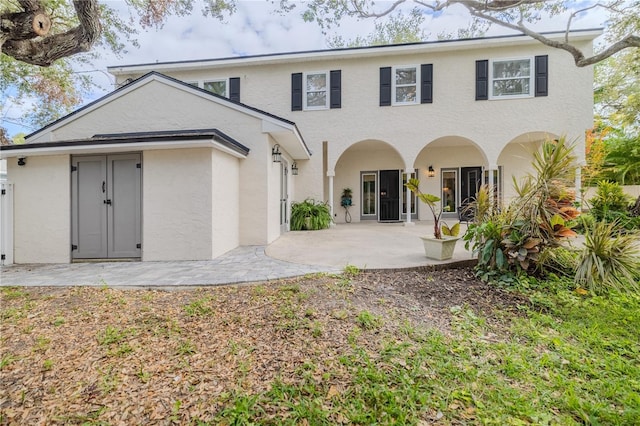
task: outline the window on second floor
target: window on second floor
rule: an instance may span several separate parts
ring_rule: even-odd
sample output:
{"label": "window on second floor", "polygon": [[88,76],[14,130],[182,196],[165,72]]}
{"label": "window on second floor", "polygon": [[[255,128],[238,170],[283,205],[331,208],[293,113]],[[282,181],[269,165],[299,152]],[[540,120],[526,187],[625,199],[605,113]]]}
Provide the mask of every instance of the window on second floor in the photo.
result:
{"label": "window on second floor", "polygon": [[310,72],[303,73],[301,72],[291,74],[291,111],[335,109],[342,107],[341,87],[342,83],[341,76],[341,70],[330,70],[332,71]]}
{"label": "window on second floor", "polygon": [[227,92],[227,79],[223,79],[219,80],[203,81],[203,88],[211,92],[224,97],[228,97]]}
{"label": "window on second floor", "polygon": [[424,104],[428,104],[433,102],[433,64],[424,64],[420,65],[412,65],[388,67],[380,67],[380,106]]}
{"label": "window on second floor", "polygon": [[305,89],[304,94],[304,109],[324,109],[328,108],[328,72],[313,72],[304,74]]}
{"label": "window on second floor", "polygon": [[522,59],[500,60],[492,60],[490,68],[491,87],[490,96],[492,98],[523,97],[533,96],[533,85],[532,58],[520,58]]}
{"label": "window on second floor", "polygon": [[398,67],[393,67],[393,103],[394,105],[409,104],[414,104],[418,102],[419,95],[418,76],[418,66],[400,66]]}

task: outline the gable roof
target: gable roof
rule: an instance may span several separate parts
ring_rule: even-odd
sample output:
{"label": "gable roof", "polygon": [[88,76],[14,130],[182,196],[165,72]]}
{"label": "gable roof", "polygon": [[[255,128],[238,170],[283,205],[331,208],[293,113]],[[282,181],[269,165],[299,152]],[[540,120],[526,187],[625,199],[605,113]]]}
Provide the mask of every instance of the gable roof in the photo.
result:
{"label": "gable roof", "polygon": [[[149,70],[190,70],[220,66],[220,67],[236,65],[262,65],[270,63],[290,63],[314,60],[349,58],[359,58],[383,55],[405,54],[415,52],[422,52],[447,51],[472,48],[514,44],[538,44],[541,43],[524,34],[510,34],[475,38],[418,42],[398,44],[298,51],[216,58],[122,65],[107,67],[108,72],[114,75],[124,75],[135,74]],[[573,40],[592,40],[602,34],[602,28],[591,29],[573,30],[568,33]],[[566,31],[541,32],[541,34],[550,39],[560,39],[565,37]]]}
{"label": "gable roof", "polygon": [[152,71],[90,103],[26,136],[27,146],[30,140],[48,131],[53,131],[97,109],[106,104],[135,90],[140,87],[153,81],[158,81],[207,99],[240,112],[262,120],[268,124],[262,128],[270,128],[270,132],[279,133],[281,138],[287,133],[286,141],[282,145],[297,159],[308,159],[312,153],[308,147],[295,123],[289,120],[251,106],[221,96],[160,73]]}

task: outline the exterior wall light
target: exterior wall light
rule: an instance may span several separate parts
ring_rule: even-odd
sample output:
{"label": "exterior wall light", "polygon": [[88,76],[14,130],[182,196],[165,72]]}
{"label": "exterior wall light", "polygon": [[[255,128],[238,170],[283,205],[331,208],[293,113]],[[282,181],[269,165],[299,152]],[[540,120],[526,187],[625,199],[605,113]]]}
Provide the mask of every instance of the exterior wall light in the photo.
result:
{"label": "exterior wall light", "polygon": [[291,167],[292,175],[298,175],[299,170],[296,162],[293,162],[292,166]]}
{"label": "exterior wall light", "polygon": [[281,155],[280,148],[279,144],[276,144],[272,149],[272,153],[273,161],[274,163],[278,163],[281,162]]}
{"label": "exterior wall light", "polygon": [[431,164],[428,168],[428,177],[431,178],[435,177],[435,171],[432,165]]}
{"label": "exterior wall light", "polygon": [[18,166],[25,166],[26,164],[26,157],[21,157],[19,158],[18,159],[18,163],[17,161]]}

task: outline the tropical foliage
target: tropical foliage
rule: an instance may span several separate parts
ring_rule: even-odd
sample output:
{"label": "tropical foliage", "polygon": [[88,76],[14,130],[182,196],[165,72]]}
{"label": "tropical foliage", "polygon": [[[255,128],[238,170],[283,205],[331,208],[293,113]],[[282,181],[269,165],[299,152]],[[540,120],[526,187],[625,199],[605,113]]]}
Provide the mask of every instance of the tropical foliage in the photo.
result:
{"label": "tropical foliage", "polygon": [[579,286],[587,289],[595,293],[602,293],[612,289],[619,290],[631,290],[636,292],[640,291],[640,235],[636,233],[621,233],[617,222],[598,221],[585,229],[585,237],[584,248],[579,254],[575,278],[575,283]]}
{"label": "tropical foliage", "polygon": [[327,203],[310,199],[306,199],[306,200],[292,204],[291,217],[291,221],[290,226],[291,230],[316,230],[325,229],[329,227],[332,221],[329,207]]}
{"label": "tropical foliage", "polygon": [[577,235],[570,227],[570,220],[578,216],[578,211],[573,205],[575,194],[570,188],[575,168],[575,159],[571,145],[563,138],[556,141],[548,141],[543,143],[540,151],[534,154],[533,167],[536,173],[528,175],[520,182],[513,181],[518,196],[503,212],[489,206],[492,192],[487,186],[480,190],[474,204],[479,216],[475,223],[470,225],[464,238],[479,256],[479,268],[482,273],[499,274],[509,271],[516,273],[522,271],[533,271],[539,267],[541,256],[545,250],[558,247],[565,238]]}
{"label": "tropical foliage", "polygon": [[411,178],[405,185],[409,190],[415,194],[418,199],[427,205],[431,212],[434,222],[434,238],[439,239],[443,239],[442,235],[443,233],[447,236],[456,236],[459,232],[459,223],[450,227],[444,223],[441,227],[441,217],[446,208],[444,209],[440,207],[438,203],[441,201],[440,197],[432,194],[421,192],[419,188],[420,182],[417,178]]}

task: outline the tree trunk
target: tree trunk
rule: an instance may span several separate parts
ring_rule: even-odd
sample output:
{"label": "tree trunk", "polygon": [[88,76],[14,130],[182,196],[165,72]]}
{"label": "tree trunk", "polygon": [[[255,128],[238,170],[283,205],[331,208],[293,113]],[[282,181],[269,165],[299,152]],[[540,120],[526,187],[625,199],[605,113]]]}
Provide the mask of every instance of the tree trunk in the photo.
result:
{"label": "tree trunk", "polygon": [[55,60],[78,53],[89,51],[101,34],[101,25],[99,19],[99,8],[96,0],[74,0],[74,5],[80,24],[76,27],[62,33],[47,36],[51,23],[49,17],[42,12],[42,8],[38,0],[26,0],[21,2],[24,12],[7,14],[0,17],[2,24],[0,43],[2,53],[24,62],[35,65],[44,66],[50,66]]}

